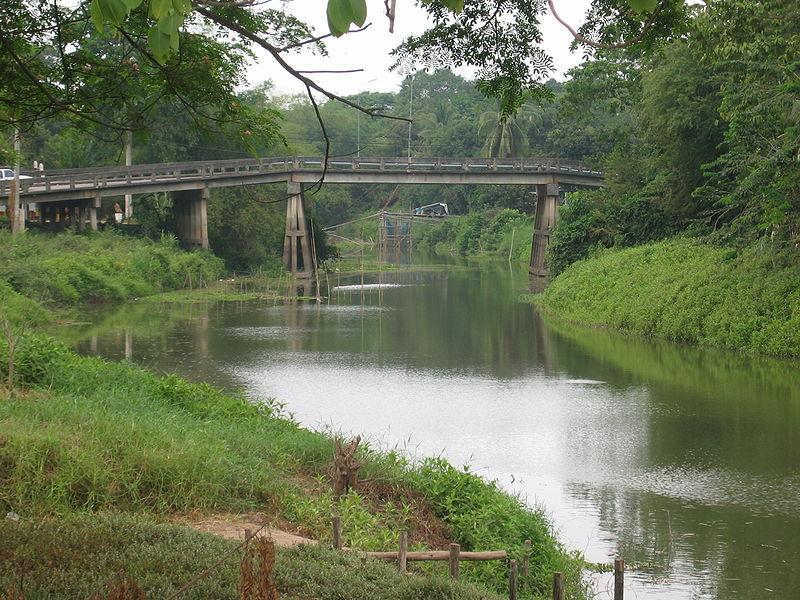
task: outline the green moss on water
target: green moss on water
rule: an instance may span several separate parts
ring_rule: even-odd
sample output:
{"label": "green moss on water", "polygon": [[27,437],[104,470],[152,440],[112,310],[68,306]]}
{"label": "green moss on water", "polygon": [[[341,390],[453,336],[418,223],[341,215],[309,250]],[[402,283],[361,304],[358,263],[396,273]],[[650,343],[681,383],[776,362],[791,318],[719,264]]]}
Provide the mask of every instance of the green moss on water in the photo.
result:
{"label": "green moss on water", "polygon": [[640,335],[661,337],[672,341],[713,346],[747,352],[789,357],[800,356],[800,267],[786,257],[777,256],[757,245],[742,251],[712,246],[688,239],[674,239],[617,251],[608,251],[597,257],[575,263],[555,279],[536,302],[557,318],[590,325],[609,327]]}

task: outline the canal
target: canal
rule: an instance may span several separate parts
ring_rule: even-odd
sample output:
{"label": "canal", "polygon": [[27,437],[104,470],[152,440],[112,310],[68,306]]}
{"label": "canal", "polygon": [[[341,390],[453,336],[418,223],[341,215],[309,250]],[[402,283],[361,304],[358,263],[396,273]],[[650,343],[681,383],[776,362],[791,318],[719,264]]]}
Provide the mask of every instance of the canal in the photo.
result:
{"label": "canal", "polygon": [[[400,270],[380,275],[387,287],[352,288],[361,278],[334,276],[328,304],[259,302],[198,305],[127,305],[98,315],[92,323],[61,329],[59,335],[84,353],[130,359],[146,367],[244,390],[253,398],[277,397],[304,426],[365,435],[384,448],[401,448],[413,456],[441,455],[498,482],[548,511],[564,543],[594,562],[606,563],[618,555],[628,562],[630,597],[666,600],[774,598],[784,600],[800,598],[800,370],[797,364],[650,341],[546,321],[518,296],[526,291],[527,273],[502,264],[478,268],[450,267]],[[602,598],[607,597],[608,575],[592,575]]]}

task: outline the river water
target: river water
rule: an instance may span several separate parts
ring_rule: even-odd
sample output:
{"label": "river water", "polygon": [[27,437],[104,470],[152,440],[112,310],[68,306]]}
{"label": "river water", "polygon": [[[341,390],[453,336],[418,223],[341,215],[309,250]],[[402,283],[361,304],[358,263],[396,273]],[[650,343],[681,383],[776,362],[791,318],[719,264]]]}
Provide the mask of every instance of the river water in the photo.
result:
{"label": "river water", "polygon": [[[388,283],[392,286],[359,288],[360,278],[335,276],[328,304],[264,302],[174,306],[133,305],[97,315],[93,323],[61,329],[59,335],[82,351],[115,359],[128,358],[147,367],[246,391],[253,397],[278,397],[304,426],[363,434],[385,447],[401,447],[413,455],[443,455],[457,465],[465,464],[546,509],[565,543],[596,563],[622,556],[628,564],[627,597],[665,600],[712,599],[800,599],[800,370],[797,363],[742,357],[729,353],[649,341],[543,321],[534,308],[516,300],[527,284],[526,272],[502,264],[478,268],[408,269],[366,277],[366,283]],[[608,575],[594,575],[600,598],[609,598]]]}

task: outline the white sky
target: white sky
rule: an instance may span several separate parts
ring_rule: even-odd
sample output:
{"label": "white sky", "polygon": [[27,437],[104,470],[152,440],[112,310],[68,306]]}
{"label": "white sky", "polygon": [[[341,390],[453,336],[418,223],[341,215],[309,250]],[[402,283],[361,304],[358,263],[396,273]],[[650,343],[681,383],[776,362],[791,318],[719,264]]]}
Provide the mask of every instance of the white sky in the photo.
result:
{"label": "white sky", "polygon": [[[390,51],[409,35],[421,33],[428,25],[425,13],[410,0],[398,0],[394,35],[389,33],[383,0],[367,0],[368,20],[373,25],[364,32],[346,35],[339,39],[326,39],[329,57],[315,56],[306,51],[301,54],[287,54],[287,60],[293,67],[301,69],[343,69],[364,68],[364,73],[311,75],[314,79],[331,91],[343,95],[366,91],[398,91],[403,75],[388,70],[392,63]],[[570,34],[548,13],[542,17],[543,46],[554,59],[556,69],[552,76],[561,80],[565,71],[581,62],[581,55],[569,52]],[[257,61],[250,66],[248,73],[249,85],[255,85],[270,78],[280,93],[305,93],[304,87],[277,65],[269,55],[259,50]],[[294,0],[280,3],[290,12],[315,28],[315,34],[320,35],[328,32],[325,10],[328,0]],[[556,5],[560,15],[576,28],[581,22],[590,0],[563,0]],[[460,72],[465,76],[470,77],[470,72]]]}

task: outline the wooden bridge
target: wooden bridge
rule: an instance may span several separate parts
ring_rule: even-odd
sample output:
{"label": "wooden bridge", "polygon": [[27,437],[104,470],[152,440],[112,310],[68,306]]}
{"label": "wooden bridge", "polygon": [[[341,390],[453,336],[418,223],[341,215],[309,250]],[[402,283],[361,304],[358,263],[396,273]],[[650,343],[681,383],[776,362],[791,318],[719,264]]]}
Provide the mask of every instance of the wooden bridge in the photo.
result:
{"label": "wooden bridge", "polygon": [[535,186],[538,197],[530,271],[536,275],[547,275],[544,251],[556,218],[560,186],[600,187],[603,174],[578,162],[546,158],[502,159],[353,157],[324,159],[317,157],[282,157],[278,158],[242,159],[42,171],[29,173],[30,179],[21,180],[18,192],[13,181],[0,181],[0,202],[10,199],[9,206],[27,215],[27,204],[35,203],[39,206],[41,219],[55,219],[71,210],[78,228],[97,228],[97,211],[103,197],[172,192],[178,237],[187,246],[208,248],[207,204],[211,189],[217,188],[287,182],[287,212],[284,257],[287,267],[294,273],[308,276],[314,270],[305,213],[303,187],[319,182],[324,177],[325,184],[375,184],[520,185]]}

